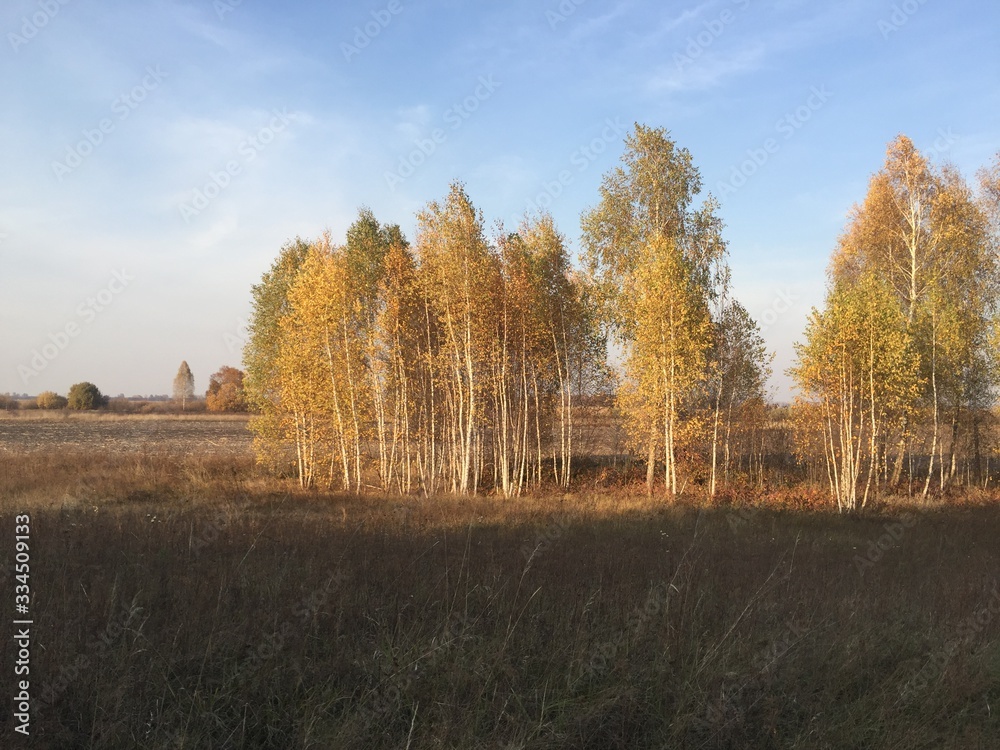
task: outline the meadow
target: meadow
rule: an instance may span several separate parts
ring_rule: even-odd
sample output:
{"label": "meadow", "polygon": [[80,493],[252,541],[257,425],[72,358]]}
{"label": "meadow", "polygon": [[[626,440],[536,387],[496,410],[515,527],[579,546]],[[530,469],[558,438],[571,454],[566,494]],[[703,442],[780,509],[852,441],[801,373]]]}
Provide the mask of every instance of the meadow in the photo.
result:
{"label": "meadow", "polygon": [[[2,747],[101,748],[995,748],[1000,744],[1000,514],[989,497],[957,498],[942,506],[896,503],[856,515],[838,516],[812,489],[786,490],[779,505],[748,491],[711,506],[693,496],[671,503],[584,471],[569,492],[553,490],[518,499],[392,497],[307,491],[254,467],[243,418],[86,416],[71,417],[0,417],[0,508],[4,590],[12,599],[14,515],[31,514],[32,718],[30,743],[14,733],[11,711],[1,715]],[[4,620],[2,695],[15,695],[11,617]]]}

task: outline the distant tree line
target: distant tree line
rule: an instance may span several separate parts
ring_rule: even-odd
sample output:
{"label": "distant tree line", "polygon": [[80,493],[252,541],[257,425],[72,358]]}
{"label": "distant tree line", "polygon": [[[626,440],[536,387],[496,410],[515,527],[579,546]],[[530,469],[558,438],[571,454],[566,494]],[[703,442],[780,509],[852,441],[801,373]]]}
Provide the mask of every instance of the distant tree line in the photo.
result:
{"label": "distant tree line", "polygon": [[[116,412],[165,412],[165,405],[157,402],[169,402],[169,396],[126,398],[122,395],[114,398],[104,395],[97,386],[89,382],[73,384],[66,397],[52,391],[41,392],[33,400],[28,397],[18,398],[9,394],[0,394],[0,410],[11,411],[27,408],[46,410],[94,410],[105,409]],[[235,367],[224,366],[211,376],[202,408],[210,412],[246,412],[248,408],[243,389],[243,372]],[[188,401],[194,397],[194,378],[187,362],[183,362],[174,381],[174,402],[180,402],[182,412],[188,408]]]}

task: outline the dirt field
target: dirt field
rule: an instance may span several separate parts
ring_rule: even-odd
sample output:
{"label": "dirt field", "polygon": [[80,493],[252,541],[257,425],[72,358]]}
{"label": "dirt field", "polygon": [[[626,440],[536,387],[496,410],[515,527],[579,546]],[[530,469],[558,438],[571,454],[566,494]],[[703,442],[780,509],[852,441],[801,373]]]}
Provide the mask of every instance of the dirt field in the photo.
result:
{"label": "dirt field", "polygon": [[129,415],[53,412],[34,411],[0,416],[0,451],[36,451],[165,452],[204,455],[233,455],[250,454],[251,436],[247,428],[248,417],[243,415]]}

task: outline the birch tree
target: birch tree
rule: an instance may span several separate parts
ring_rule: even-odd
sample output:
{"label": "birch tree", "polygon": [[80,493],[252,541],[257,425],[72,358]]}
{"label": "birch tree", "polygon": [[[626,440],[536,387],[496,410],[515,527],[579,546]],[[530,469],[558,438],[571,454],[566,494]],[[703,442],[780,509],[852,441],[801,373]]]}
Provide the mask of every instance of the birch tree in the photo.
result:
{"label": "birch tree", "polygon": [[526,219],[519,230],[533,268],[534,308],[540,333],[538,345],[538,369],[545,374],[548,393],[554,395],[557,426],[552,437],[553,476],[560,486],[569,487],[572,474],[574,419],[574,393],[579,393],[583,387],[582,378],[600,381],[605,377],[606,343],[600,332],[597,319],[590,303],[590,293],[586,277],[573,272],[565,240],[556,227],[551,215],[543,214],[533,219]]}
{"label": "birch tree", "polygon": [[380,474],[383,490],[395,486],[402,493],[409,493],[414,485],[414,468],[420,459],[418,449],[420,434],[421,384],[427,380],[425,341],[421,333],[421,305],[415,260],[404,238],[389,236],[390,246],[383,260],[384,270],[379,287],[380,307],[375,323],[376,339],[384,360],[382,380],[383,398],[381,424],[379,428]]}
{"label": "birch tree", "polygon": [[[359,421],[369,427],[377,453],[376,469],[381,489],[389,489],[395,477],[397,456],[401,455],[398,442],[401,436],[399,421],[401,415],[397,400],[400,396],[400,372],[394,359],[399,333],[396,329],[403,321],[385,317],[386,294],[400,290],[385,285],[386,257],[394,248],[404,252],[407,245],[398,225],[381,225],[370,210],[362,207],[357,218],[347,231],[344,262],[345,282],[349,288],[349,306],[352,310],[343,321],[343,334],[363,343],[363,348],[355,353],[352,374],[348,384],[352,392],[364,391],[370,398],[370,408]],[[360,488],[360,474],[356,480]]]}
{"label": "birch tree", "polygon": [[182,407],[182,411],[186,409],[186,401],[194,396],[194,378],[187,361],[182,361],[173,382],[173,394],[175,401],[179,401]]}
{"label": "birch tree", "polygon": [[249,407],[254,413],[248,425],[254,434],[254,449],[259,461],[273,465],[281,462],[285,439],[287,415],[280,408],[280,384],[278,362],[281,338],[280,320],[288,312],[288,292],[308,254],[310,244],[297,237],[283,246],[274,262],[258,284],[251,288],[252,309],[247,327],[247,338],[243,351],[245,397]]}
{"label": "birch tree", "polygon": [[342,489],[360,489],[361,475],[364,405],[360,369],[363,341],[356,337],[352,318],[355,308],[344,249],[333,246],[329,235],[312,245],[298,277],[288,291],[288,310],[280,322],[279,370],[278,379],[283,410],[292,416],[300,483],[309,487],[316,476],[317,467],[328,462],[327,484],[332,483],[334,476],[340,476]]}
{"label": "birch tree", "polygon": [[[455,183],[443,203],[431,202],[419,213],[416,246],[421,281],[427,304],[428,333],[438,331],[438,344],[430,346],[429,354],[437,360],[432,366],[445,410],[444,434],[433,436],[434,451],[443,440],[445,450],[439,454],[446,462],[447,488],[458,494],[475,493],[482,468],[485,370],[497,308],[497,295],[501,287],[499,265],[485,238],[482,215],[474,206],[462,186]],[[430,429],[435,429],[433,414]]]}
{"label": "birch tree", "polygon": [[[924,387],[920,397],[928,420],[929,443],[922,443],[926,454],[922,493],[928,494],[937,471],[939,491],[954,474],[963,413],[984,401],[994,379],[986,366],[986,342],[995,317],[999,273],[995,251],[991,250],[987,216],[958,172],[951,167],[935,168],[904,135],[889,144],[884,167],[872,177],[864,203],[855,209],[830,266],[834,281],[853,284],[866,273],[876,273],[887,281],[904,316],[919,361]],[[909,420],[899,432],[892,481],[896,485],[901,476],[915,426]],[[950,436],[943,430],[950,420]],[[950,458],[944,457],[947,440]]]}
{"label": "birch tree", "polygon": [[627,381],[619,399],[630,417],[634,440],[645,443],[648,492],[652,492],[658,451],[662,450],[667,491],[674,495],[678,490],[676,444],[688,399],[705,371],[705,362],[711,343],[707,307],[718,294],[719,271],[726,251],[713,199],[695,207],[694,200],[701,188],[701,177],[688,151],[677,147],[664,130],[637,125],[627,137],[622,165],[606,175],[602,183],[600,204],[583,216],[584,260],[593,279],[605,324],[625,353]]}
{"label": "birch tree", "polygon": [[767,350],[758,325],[738,300],[723,298],[713,316],[714,343],[709,358],[709,394],[712,404],[711,469],[708,494],[713,498],[717,490],[720,472],[725,483],[729,481],[734,445],[739,441],[751,449],[750,432],[753,425],[759,422],[759,412],[767,400],[767,382],[771,374],[770,363],[773,357]]}
{"label": "birch tree", "polygon": [[[690,263],[670,239],[656,237],[651,241],[647,257],[637,268],[636,330],[626,363],[626,375],[633,386],[625,402],[631,415],[640,414],[650,431],[649,462],[647,466],[647,485],[651,492],[657,442],[662,448],[665,487],[672,496],[678,493],[677,448],[682,416],[686,403],[704,377],[710,344],[711,326],[707,303]],[[659,433],[654,439],[653,428]]]}
{"label": "birch tree", "polygon": [[840,512],[855,511],[867,506],[879,489],[879,469],[884,459],[885,436],[892,426],[901,423],[911,409],[919,388],[918,362],[907,328],[907,322],[890,285],[881,277],[869,272],[850,283],[832,283],[823,312],[813,309],[805,335],[805,342],[796,346],[797,362],[791,372],[799,387],[798,408],[816,406],[812,413],[818,417],[829,487]]}

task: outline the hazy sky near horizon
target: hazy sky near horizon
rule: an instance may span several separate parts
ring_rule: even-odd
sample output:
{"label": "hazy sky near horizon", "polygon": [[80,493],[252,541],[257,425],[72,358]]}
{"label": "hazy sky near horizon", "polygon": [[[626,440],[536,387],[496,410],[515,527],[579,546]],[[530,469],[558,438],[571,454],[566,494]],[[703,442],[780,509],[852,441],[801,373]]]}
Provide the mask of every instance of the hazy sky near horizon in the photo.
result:
{"label": "hazy sky near horizon", "polygon": [[72,383],[88,379],[110,394],[168,394],[181,360],[189,361],[200,393],[220,365],[240,365],[240,343],[251,291],[287,239],[315,237],[328,228],[339,241],[363,204],[413,238],[416,211],[460,179],[488,221],[515,224],[524,211],[547,207],[575,254],[579,250],[580,214],[597,202],[601,176],[617,164],[633,122],[666,128],[678,145],[690,150],[708,191],[720,198],[736,294],[762,325],[775,356],[775,397],[789,399],[788,368],[811,306],[822,304],[827,261],[852,205],[864,198],[868,179],[882,164],[886,144],[901,132],[970,178],[1000,150],[1000,7],[986,2],[743,0],[688,1],[515,0],[500,4],[440,0],[343,3],[313,2],[7,0],[0,9],[0,171],[0,393],[67,392]]}

